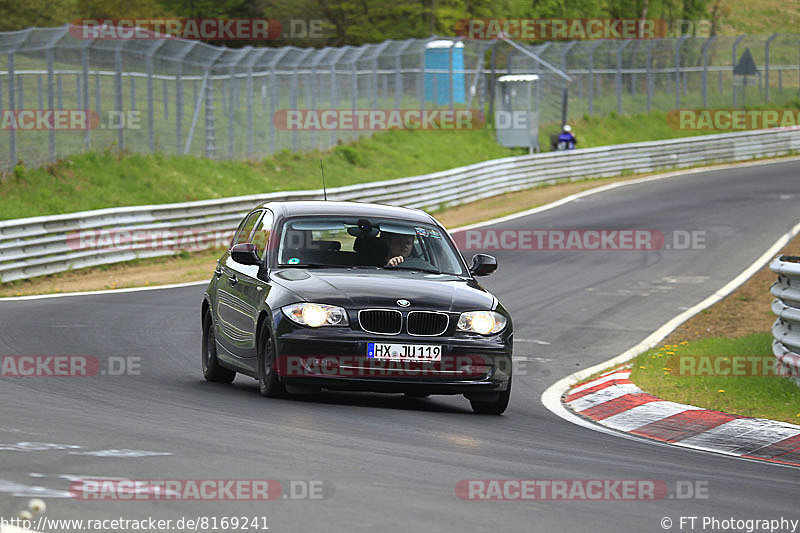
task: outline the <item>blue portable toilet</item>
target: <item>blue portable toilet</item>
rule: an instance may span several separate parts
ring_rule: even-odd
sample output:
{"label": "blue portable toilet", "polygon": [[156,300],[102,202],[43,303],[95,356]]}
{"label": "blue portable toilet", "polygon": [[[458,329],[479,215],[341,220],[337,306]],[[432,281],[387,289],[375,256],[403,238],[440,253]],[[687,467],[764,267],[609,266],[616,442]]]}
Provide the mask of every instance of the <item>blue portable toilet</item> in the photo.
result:
{"label": "blue portable toilet", "polygon": [[[452,49],[452,62],[453,104],[465,103],[464,46],[463,42],[450,40],[436,40],[427,43],[425,53],[425,101],[444,106],[450,105],[450,54]],[[440,72],[427,72],[433,69]]]}

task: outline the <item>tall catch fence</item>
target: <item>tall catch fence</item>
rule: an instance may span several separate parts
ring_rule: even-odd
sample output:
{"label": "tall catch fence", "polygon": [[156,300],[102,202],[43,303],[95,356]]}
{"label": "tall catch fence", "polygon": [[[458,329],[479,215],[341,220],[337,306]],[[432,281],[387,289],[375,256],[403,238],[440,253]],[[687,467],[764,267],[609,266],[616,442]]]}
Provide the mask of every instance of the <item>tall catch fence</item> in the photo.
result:
{"label": "tall catch fence", "polygon": [[[634,40],[555,41],[538,45],[496,40],[466,40],[434,37],[337,48],[251,47],[232,49],[183,39],[84,39],[69,25],[0,33],[0,110],[89,110],[98,118],[93,127],[73,131],[0,127],[0,171],[12,170],[18,163],[32,168],[81,152],[111,150],[146,153],[185,154],[220,159],[258,159],[282,150],[326,149],[372,132],[368,129],[299,131],[276,125],[275,114],[283,110],[371,110],[451,108],[487,111],[486,124],[491,124],[494,81],[500,74],[538,74],[539,124],[557,124],[570,117],[693,107],[729,107],[769,102],[779,105],[797,97],[800,86],[800,48],[798,35]],[[760,71],[749,86],[733,74],[733,67],[744,49],[749,48]]]}

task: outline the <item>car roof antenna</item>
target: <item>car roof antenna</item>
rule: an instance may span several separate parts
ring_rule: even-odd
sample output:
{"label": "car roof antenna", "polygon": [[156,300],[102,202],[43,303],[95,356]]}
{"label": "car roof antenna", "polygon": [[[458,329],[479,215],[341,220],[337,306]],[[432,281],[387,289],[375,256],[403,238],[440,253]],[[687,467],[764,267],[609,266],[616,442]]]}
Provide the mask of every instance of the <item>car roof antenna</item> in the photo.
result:
{"label": "car roof antenna", "polygon": [[322,159],[320,159],[320,165],[322,177],[323,189],[324,200],[327,201],[327,194],[325,182],[324,170],[323,163]]}

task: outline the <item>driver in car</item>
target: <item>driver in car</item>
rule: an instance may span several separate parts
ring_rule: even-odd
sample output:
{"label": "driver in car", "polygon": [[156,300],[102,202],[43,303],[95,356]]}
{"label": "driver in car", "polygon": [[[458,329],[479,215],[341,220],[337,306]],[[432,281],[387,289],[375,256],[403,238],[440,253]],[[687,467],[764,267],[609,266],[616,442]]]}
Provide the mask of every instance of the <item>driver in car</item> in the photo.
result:
{"label": "driver in car", "polygon": [[410,235],[391,233],[383,233],[386,237],[387,245],[386,266],[393,267],[398,265],[410,256],[414,240],[414,236]]}

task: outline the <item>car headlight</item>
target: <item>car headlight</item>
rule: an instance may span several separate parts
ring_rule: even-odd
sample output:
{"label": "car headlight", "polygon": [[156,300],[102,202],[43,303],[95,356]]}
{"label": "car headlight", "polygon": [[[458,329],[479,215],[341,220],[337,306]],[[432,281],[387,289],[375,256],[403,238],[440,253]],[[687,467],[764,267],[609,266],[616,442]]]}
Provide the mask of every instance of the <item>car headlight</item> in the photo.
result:
{"label": "car headlight", "polygon": [[322,304],[312,303],[298,303],[283,307],[282,310],[285,315],[295,323],[311,327],[332,326],[343,326],[348,325],[347,315],[344,309],[340,307]]}
{"label": "car headlight", "polygon": [[506,317],[499,313],[491,311],[474,311],[461,313],[458,321],[457,328],[459,331],[471,332],[485,335],[498,333],[504,329],[507,323]]}

